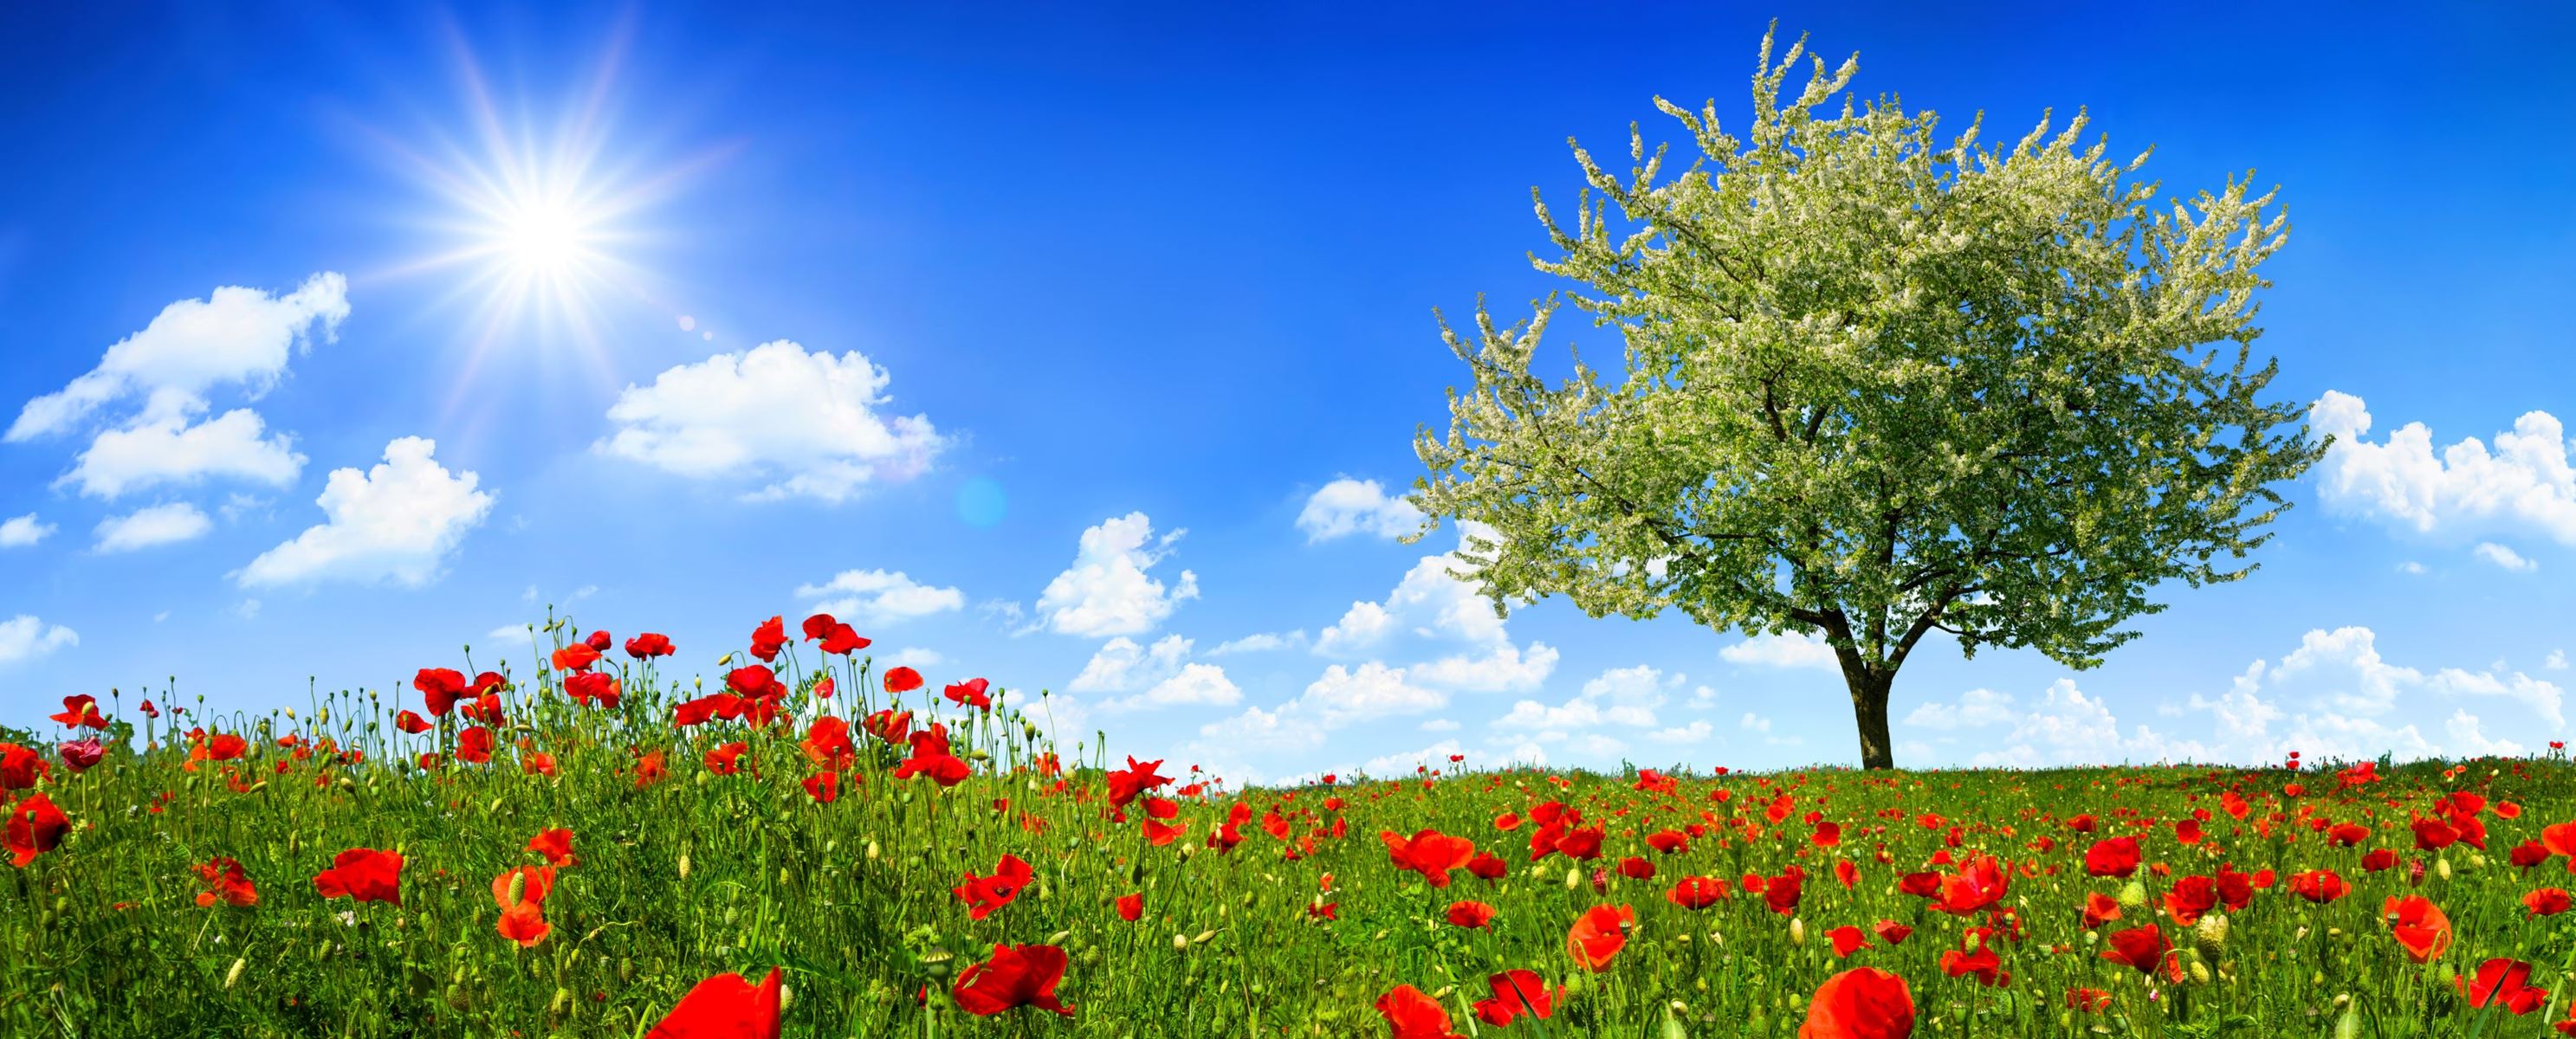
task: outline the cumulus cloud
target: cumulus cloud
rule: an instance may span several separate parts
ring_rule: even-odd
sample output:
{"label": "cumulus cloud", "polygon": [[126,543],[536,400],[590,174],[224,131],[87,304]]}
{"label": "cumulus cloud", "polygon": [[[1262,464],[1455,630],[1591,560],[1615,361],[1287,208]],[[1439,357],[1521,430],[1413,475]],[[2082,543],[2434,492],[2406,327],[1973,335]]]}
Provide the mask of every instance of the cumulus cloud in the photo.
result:
{"label": "cumulus cloud", "polygon": [[1243,653],[1274,651],[1302,647],[1308,640],[1304,630],[1298,629],[1280,633],[1258,633],[1227,641],[1210,650],[1206,655],[1212,657]]}
{"label": "cumulus cloud", "polygon": [[1456,740],[1444,740],[1416,750],[1385,755],[1368,760],[1357,771],[1365,775],[1378,775],[1411,774],[1418,768],[1444,769],[1450,766],[1450,757],[1464,752]]}
{"label": "cumulus cloud", "polygon": [[26,547],[35,545],[56,531],[56,525],[41,522],[36,514],[31,513],[0,522],[0,549]]}
{"label": "cumulus cloud", "polygon": [[1766,667],[1835,669],[1839,666],[1832,646],[1820,636],[1802,632],[1776,635],[1770,634],[1758,635],[1720,649],[1720,658],[1735,664]]}
{"label": "cumulus cloud", "polygon": [[1178,635],[1167,635],[1148,648],[1126,637],[1112,638],[1101,647],[1067,687],[1070,692],[1125,692],[1151,684],[1176,673],[1190,657],[1193,642]]}
{"label": "cumulus cloud", "polygon": [[485,521],[496,498],[493,493],[476,489],[480,478],[471,471],[452,473],[434,459],[435,442],[420,437],[404,437],[388,443],[381,463],[366,471],[348,467],[333,471],[317,501],[328,519],[253,559],[235,578],[242,587],[289,585],[328,580],[420,586],[431,582],[468,532]]}
{"label": "cumulus cloud", "polygon": [[2526,572],[2537,570],[2539,565],[2536,561],[2525,558],[2508,547],[2492,542],[2483,542],[2474,547],[2473,554],[2480,559],[2507,571]]}
{"label": "cumulus cloud", "polygon": [[1149,572],[1170,555],[1185,529],[1176,529],[1156,539],[1150,519],[1140,511],[1105,521],[1083,531],[1074,563],[1046,586],[1036,603],[1041,625],[1060,633],[1095,637],[1142,634],[1166,619],[1181,602],[1198,596],[1196,574],[1184,568],[1170,587]]}
{"label": "cumulus cloud", "polygon": [[1647,664],[1607,670],[1584,684],[1577,695],[1554,707],[1534,700],[1521,700],[1493,723],[1495,729],[1524,731],[1540,742],[1558,742],[1582,731],[1606,727],[1653,729],[1660,723],[1656,711],[1668,701],[1668,691],[1682,685],[1685,675],[1668,675]]}
{"label": "cumulus cloud", "polygon": [[1542,684],[1552,671],[1559,658],[1558,651],[1544,643],[1532,642],[1527,652],[1506,641],[1496,645],[1480,656],[1452,655],[1414,666],[1409,670],[1417,681],[1468,691],[1487,692],[1533,689]]}
{"label": "cumulus cloud", "polygon": [[2495,434],[2493,449],[2476,438],[2464,438],[2435,452],[2431,429],[2419,422],[2402,425],[2377,444],[2367,439],[2374,423],[2362,398],[2329,390],[2310,409],[2310,425],[2315,432],[2336,437],[2317,469],[2321,496],[2329,510],[2376,520],[2425,535],[2467,538],[2483,532],[2520,531],[2543,533],[2563,544],[2576,544],[2576,469],[2571,469],[2566,434],[2559,420],[2545,411],[2530,411],[2517,418],[2511,431]]}
{"label": "cumulus cloud", "polygon": [[1297,527],[1307,535],[1309,544],[1360,533],[1392,539],[1420,531],[1425,516],[1404,498],[1388,496],[1377,481],[1339,478],[1321,487],[1310,496],[1297,519]]}
{"label": "cumulus cloud", "polygon": [[193,424],[178,416],[143,421],[129,427],[102,431],[60,482],[76,484],[82,494],[110,500],[134,490],[163,485],[188,485],[216,476],[279,487],[293,484],[307,459],[293,450],[290,437],[266,435],[264,421],[250,409],[233,409],[216,418]]}
{"label": "cumulus cloud", "polygon": [[944,655],[934,650],[920,647],[907,647],[891,654],[884,658],[889,665],[921,668],[939,665],[946,662]]}
{"label": "cumulus cloud", "polygon": [[211,522],[205,514],[190,503],[176,502],[144,508],[132,513],[103,520],[96,528],[94,550],[100,553],[119,553],[187,541],[203,536],[211,529]]}
{"label": "cumulus cloud", "polygon": [[873,570],[844,570],[825,583],[799,586],[796,596],[817,601],[812,612],[828,613],[845,622],[884,624],[963,609],[965,599],[960,589],[923,585],[900,571]]}
{"label": "cumulus cloud", "polygon": [[78,645],[79,637],[73,630],[58,624],[47,624],[33,615],[18,615],[6,621],[0,621],[0,664],[14,663],[38,658],[64,647]]}
{"label": "cumulus cloud", "polygon": [[141,420],[153,424],[204,411],[206,391],[220,385],[242,385],[253,398],[268,390],[285,371],[291,350],[308,350],[317,329],[326,342],[349,313],[344,276],[326,271],[309,277],[296,291],[282,295],[236,285],[218,288],[206,298],[171,302],[145,328],[110,346],[99,365],[58,391],[30,400],[0,440],[20,442],[73,429],[99,408],[131,395],[144,397]]}
{"label": "cumulus cloud", "polygon": [[1249,708],[1238,716],[1202,727],[1202,736],[1218,738],[1229,748],[1304,749],[1322,745],[1328,732],[1364,721],[1435,712],[1448,704],[1445,693],[1409,683],[1405,670],[1372,661],[1354,668],[1334,663],[1300,695],[1275,709]]}
{"label": "cumulus cloud", "polygon": [[875,483],[899,481],[926,471],[946,442],[925,415],[887,416],[889,373],[859,353],[810,353],[795,342],[779,339],[742,353],[725,353],[661,372],[651,386],[627,386],[606,416],[617,428],[594,449],[687,477],[768,481],[748,496],[762,501],[801,496],[837,504]]}

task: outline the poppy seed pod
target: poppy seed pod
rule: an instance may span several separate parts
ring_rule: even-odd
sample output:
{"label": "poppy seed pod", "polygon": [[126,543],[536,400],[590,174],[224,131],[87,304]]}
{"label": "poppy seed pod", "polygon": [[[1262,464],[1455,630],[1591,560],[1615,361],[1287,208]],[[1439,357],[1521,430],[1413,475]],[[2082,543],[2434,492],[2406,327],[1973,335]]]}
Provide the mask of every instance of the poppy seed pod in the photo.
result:
{"label": "poppy seed pod", "polygon": [[954,955],[943,947],[933,947],[922,954],[920,960],[924,967],[935,977],[945,979],[953,967]]}

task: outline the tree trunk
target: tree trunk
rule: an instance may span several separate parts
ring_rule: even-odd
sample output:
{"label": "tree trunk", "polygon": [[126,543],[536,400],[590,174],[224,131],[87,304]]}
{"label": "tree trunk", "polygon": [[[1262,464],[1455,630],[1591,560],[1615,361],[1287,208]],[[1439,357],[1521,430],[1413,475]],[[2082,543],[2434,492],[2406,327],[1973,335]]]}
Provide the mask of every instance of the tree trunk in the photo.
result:
{"label": "tree trunk", "polygon": [[1857,674],[1847,673],[1847,681],[1855,712],[1864,769],[1892,769],[1894,765],[1888,715],[1888,708],[1893,672],[1879,673],[1864,671]]}

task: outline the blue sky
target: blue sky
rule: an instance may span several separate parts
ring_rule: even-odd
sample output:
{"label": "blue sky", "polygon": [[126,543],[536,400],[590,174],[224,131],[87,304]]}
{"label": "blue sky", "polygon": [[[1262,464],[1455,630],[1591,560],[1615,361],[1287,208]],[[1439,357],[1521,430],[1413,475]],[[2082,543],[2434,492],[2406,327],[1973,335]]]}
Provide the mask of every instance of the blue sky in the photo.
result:
{"label": "blue sky", "polygon": [[[1614,147],[1632,119],[1669,138],[1654,95],[1741,112],[1766,9],[1651,6],[1615,21],[1536,7],[1260,12],[1172,4],[1089,18],[1054,6],[947,13],[726,6],[444,12],[173,6],[150,18],[61,8],[19,13],[0,41],[0,126],[22,159],[0,170],[0,552],[0,715],[25,723],[66,694],[163,685],[243,710],[303,702],[305,686],[389,688],[557,605],[591,628],[666,631],[705,670],[762,618],[831,603],[932,677],[1051,688],[1067,729],[1109,729],[1111,747],[1265,780],[1464,752],[1475,761],[1771,767],[1855,758],[1848,701],[1812,647],[1535,605],[1498,624],[1441,571],[1455,533],[1400,544],[1401,509],[1378,500],[1418,475],[1409,440],[1462,375],[1431,321],[1488,293],[1503,314],[1556,286],[1531,270],[1530,187],[1572,196],[1568,135]],[[2149,173],[2186,192],[2249,168],[2283,188],[2295,228],[2262,313],[2285,393],[2352,438],[2303,483],[2252,581],[2172,596],[2141,639],[2080,675],[2032,655],[1919,652],[1897,682],[1898,758],[1906,765],[2442,753],[2535,747],[2562,732],[2576,487],[2566,462],[2576,211],[2568,62],[2576,31],[2565,13],[2305,11],[2171,10],[2150,26],[2025,4],[1970,11],[1852,5],[1781,17],[1830,57],[1861,52],[1860,89],[2012,129],[2086,105],[2117,150],[2156,145]],[[571,267],[513,266],[490,209],[571,197],[585,254]]]}

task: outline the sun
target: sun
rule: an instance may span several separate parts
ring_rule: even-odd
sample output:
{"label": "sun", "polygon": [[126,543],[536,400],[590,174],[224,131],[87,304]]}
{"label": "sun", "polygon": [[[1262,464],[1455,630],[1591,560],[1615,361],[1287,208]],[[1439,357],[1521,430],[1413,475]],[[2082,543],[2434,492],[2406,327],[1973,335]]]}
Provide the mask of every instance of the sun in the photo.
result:
{"label": "sun", "polygon": [[594,216],[561,199],[541,197],[514,201],[491,231],[501,259],[519,276],[537,278],[561,277],[575,275],[586,260],[591,259],[590,229],[597,221]]}

